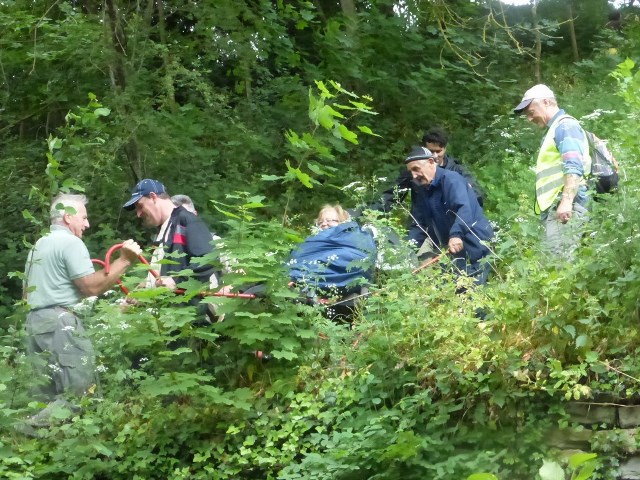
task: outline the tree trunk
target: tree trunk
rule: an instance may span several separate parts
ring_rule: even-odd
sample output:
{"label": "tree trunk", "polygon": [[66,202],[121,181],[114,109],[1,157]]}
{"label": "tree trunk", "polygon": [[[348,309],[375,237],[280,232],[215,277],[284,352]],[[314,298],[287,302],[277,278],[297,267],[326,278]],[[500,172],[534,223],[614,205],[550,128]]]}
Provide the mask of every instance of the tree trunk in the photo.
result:
{"label": "tree trunk", "polygon": [[569,0],[567,3],[568,13],[569,18],[568,23],[574,61],[576,62],[580,60],[575,30],[573,10],[573,0]]}
{"label": "tree trunk", "polygon": [[[125,91],[127,84],[126,69],[127,47],[127,41],[122,24],[120,14],[120,7],[117,3],[117,0],[105,0],[105,8],[108,20],[107,27],[113,50],[113,60],[110,66],[110,75],[115,98],[117,98]],[[128,164],[134,180],[136,183],[144,172],[140,159],[139,147],[135,136],[132,136],[123,147]],[[128,108],[126,104],[123,104],[120,113],[125,118],[128,114]]]}
{"label": "tree trunk", "polygon": [[532,22],[534,27],[535,35],[535,51],[534,74],[537,83],[541,83],[541,54],[542,50],[541,41],[541,34],[539,30],[539,25],[537,11],[537,6],[538,0],[531,0],[532,8]]}
{"label": "tree trunk", "polygon": [[158,29],[160,41],[165,48],[162,55],[165,81],[164,80],[165,96],[165,100],[171,111],[175,113],[176,109],[175,90],[170,58],[167,52],[169,48],[167,41],[164,6],[164,0],[155,0],[158,16]]}
{"label": "tree trunk", "polygon": [[355,4],[353,0],[340,0],[340,2],[343,14],[347,17],[354,18],[356,14],[356,9]]}

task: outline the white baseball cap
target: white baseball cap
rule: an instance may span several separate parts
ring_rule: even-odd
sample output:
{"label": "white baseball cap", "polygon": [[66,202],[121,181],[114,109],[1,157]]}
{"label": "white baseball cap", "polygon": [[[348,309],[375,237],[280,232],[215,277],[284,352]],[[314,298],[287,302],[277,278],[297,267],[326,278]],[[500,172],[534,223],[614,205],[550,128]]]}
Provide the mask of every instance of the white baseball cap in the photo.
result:
{"label": "white baseball cap", "polygon": [[548,98],[555,99],[555,96],[553,92],[550,88],[543,84],[538,84],[526,91],[521,101],[518,105],[514,110],[514,113],[520,113],[529,106],[530,103],[535,99],[543,99]]}

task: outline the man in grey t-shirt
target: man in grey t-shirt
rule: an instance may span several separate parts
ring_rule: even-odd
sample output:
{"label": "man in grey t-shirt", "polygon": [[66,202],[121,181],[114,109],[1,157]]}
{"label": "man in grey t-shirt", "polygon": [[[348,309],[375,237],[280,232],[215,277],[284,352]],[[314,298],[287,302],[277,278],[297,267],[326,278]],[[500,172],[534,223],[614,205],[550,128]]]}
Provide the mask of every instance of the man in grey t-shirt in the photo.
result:
{"label": "man in grey t-shirt", "polygon": [[51,381],[41,389],[49,400],[65,392],[81,395],[87,392],[95,382],[93,362],[93,349],[90,340],[86,337],[81,319],[73,311],[73,307],[85,297],[100,295],[110,288],[138,257],[142,250],[134,240],[127,240],[120,251],[120,257],[114,261],[108,274],[103,271],[95,272],[87,249],[82,239],[83,233],[89,226],[86,208],[87,199],[84,195],[60,194],[52,202],[50,212],[51,222],[50,233],[39,239],[29,254],[25,269],[26,279],[26,299],[30,309],[26,322],[28,354],[33,358],[47,351],[47,365],[42,368]]}

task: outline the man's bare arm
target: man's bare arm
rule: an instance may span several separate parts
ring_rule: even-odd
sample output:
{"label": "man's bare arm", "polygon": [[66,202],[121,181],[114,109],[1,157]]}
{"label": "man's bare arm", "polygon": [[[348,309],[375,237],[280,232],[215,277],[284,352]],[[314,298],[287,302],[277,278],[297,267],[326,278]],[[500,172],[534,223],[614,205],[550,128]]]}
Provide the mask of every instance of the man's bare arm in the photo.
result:
{"label": "man's bare arm", "polygon": [[107,274],[102,270],[74,280],[74,283],[78,288],[84,297],[101,295],[115,284],[120,276],[122,276],[135,260],[141,252],[139,245],[134,240],[127,240],[120,251],[120,256],[111,265],[110,272]]}

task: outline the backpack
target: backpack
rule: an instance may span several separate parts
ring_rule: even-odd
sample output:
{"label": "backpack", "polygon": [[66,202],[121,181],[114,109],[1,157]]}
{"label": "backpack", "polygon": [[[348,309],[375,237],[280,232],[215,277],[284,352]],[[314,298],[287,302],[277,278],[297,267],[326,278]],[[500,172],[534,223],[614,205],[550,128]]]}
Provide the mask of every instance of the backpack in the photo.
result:
{"label": "backpack", "polygon": [[591,161],[591,180],[598,194],[607,193],[612,193],[617,189],[619,181],[619,176],[618,174],[619,166],[617,161],[611,152],[607,148],[607,142],[599,138],[592,133],[585,130],[585,132],[589,145]]}

